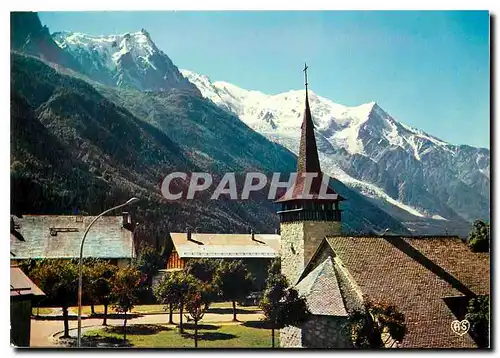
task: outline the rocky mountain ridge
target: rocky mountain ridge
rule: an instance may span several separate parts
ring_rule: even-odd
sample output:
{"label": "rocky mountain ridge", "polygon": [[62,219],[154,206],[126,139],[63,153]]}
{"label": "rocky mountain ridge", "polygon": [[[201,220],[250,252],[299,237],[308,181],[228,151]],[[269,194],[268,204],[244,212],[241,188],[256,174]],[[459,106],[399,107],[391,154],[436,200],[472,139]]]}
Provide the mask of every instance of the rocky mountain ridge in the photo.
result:
{"label": "rocky mountain ridge", "polygon": [[[343,106],[310,91],[309,96],[322,168],[327,173],[359,191],[396,217],[412,226],[414,222],[425,221],[443,231],[452,231],[455,224],[466,226],[476,218],[489,218],[490,164],[490,150],[463,145],[453,145],[396,120],[374,101],[354,107]],[[294,153],[298,152],[298,139],[305,94],[304,90],[290,91],[274,95],[270,95],[257,91],[249,91],[226,82],[216,82],[203,75],[187,70],[181,70],[185,77],[198,86],[202,95],[224,109],[236,114],[245,123],[274,142],[282,144]]]}

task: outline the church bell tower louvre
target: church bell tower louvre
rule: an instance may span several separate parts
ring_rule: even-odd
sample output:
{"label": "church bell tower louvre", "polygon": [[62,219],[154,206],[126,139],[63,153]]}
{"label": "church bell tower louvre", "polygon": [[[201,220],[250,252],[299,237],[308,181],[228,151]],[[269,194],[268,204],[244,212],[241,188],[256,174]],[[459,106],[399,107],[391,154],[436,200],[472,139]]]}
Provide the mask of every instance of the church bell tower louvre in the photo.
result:
{"label": "church bell tower louvre", "polygon": [[[275,201],[281,205],[281,209],[278,213],[280,220],[281,242],[281,262],[282,272],[287,278],[290,284],[295,284],[310,259],[325,236],[332,235],[339,235],[341,231],[341,211],[339,207],[339,201],[346,200],[332,190],[327,183],[322,183],[323,177],[320,166],[311,112],[308,99],[307,64],[304,68],[305,82],[305,108],[301,130],[300,145],[295,182],[290,191]],[[311,177],[306,182],[306,174]]]}

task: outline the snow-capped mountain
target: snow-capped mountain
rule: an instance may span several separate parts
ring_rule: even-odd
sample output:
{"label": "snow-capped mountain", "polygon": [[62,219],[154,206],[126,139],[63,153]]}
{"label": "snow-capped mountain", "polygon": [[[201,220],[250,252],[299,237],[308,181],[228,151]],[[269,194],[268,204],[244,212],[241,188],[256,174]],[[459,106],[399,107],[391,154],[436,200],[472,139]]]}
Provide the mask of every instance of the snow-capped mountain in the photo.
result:
{"label": "snow-capped mountain", "polygon": [[[462,145],[458,146],[447,143],[431,135],[397,121],[374,102],[354,107],[343,106],[309,91],[310,105],[316,129],[316,137],[323,171],[358,190],[395,216],[412,226],[413,222],[425,220],[440,226],[440,230],[457,223],[465,224],[477,218],[488,219],[490,207],[490,150]],[[295,153],[298,152],[300,129],[304,106],[305,90],[300,90],[271,95],[256,91],[249,91],[226,82],[212,82],[208,77],[186,70],[181,70],[184,76],[198,87],[202,95],[221,107],[236,114],[247,125],[270,139],[283,145]]]}
{"label": "snow-capped mountain", "polygon": [[[172,130],[186,149],[198,148],[205,161],[202,165],[239,165],[242,159],[264,160],[268,168],[292,168],[294,160],[289,152],[258,135],[252,145],[247,139],[258,131],[273,142],[282,144],[293,152],[298,153],[300,127],[304,104],[304,91],[292,91],[275,95],[246,90],[226,82],[212,82],[208,77],[187,71],[182,74],[165,53],[158,49],[145,30],[121,35],[91,36],[79,33],[63,32],[50,35],[48,28],[42,26],[36,13],[20,13],[11,17],[11,50],[38,57],[57,71],[86,81],[112,102],[171,136]],[[397,233],[409,233],[401,224],[418,233],[443,233],[449,228],[449,233],[466,234],[470,229],[470,221],[476,218],[488,218],[490,209],[489,150],[462,146],[454,146],[395,120],[374,102],[354,107],[346,107],[310,92],[310,102],[316,127],[316,137],[323,170],[355,190],[348,189],[343,183],[335,182],[336,189],[349,200],[343,205],[345,221],[351,230],[390,229]],[[238,140],[238,149],[248,145],[259,154],[259,159],[247,151],[241,157],[232,155],[237,149],[227,140],[213,146],[214,138],[219,138],[221,133],[228,134]],[[191,91],[187,95],[169,89]],[[188,108],[181,120],[176,117]],[[208,103],[202,96],[214,102],[216,106]],[[197,141],[202,132],[204,141]],[[20,70],[17,77],[27,74]],[[25,69],[25,63],[16,69]]]}
{"label": "snow-capped mountain", "polygon": [[58,32],[51,35],[59,47],[71,54],[80,64],[88,76],[94,80],[108,85],[146,90],[160,91],[175,88],[198,92],[195,86],[185,79],[167,55],[157,48],[147,31],[143,29],[141,31],[119,35],[99,36],[92,36],[80,33],[66,32]]}

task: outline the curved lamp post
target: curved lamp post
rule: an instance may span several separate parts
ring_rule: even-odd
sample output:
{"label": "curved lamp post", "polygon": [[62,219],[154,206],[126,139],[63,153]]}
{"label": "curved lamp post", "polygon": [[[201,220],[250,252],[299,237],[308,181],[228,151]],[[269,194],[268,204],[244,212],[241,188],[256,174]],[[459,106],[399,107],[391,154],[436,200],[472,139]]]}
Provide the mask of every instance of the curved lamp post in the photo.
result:
{"label": "curved lamp post", "polygon": [[134,196],[126,202],[122,204],[111,208],[106,210],[94,218],[90,223],[86,229],[83,235],[81,242],[79,258],[79,262],[78,271],[79,275],[78,282],[78,324],[77,343],[77,347],[80,348],[81,346],[81,320],[82,298],[82,269],[83,249],[86,236],[93,224],[101,217],[109,212],[136,202],[140,200]]}

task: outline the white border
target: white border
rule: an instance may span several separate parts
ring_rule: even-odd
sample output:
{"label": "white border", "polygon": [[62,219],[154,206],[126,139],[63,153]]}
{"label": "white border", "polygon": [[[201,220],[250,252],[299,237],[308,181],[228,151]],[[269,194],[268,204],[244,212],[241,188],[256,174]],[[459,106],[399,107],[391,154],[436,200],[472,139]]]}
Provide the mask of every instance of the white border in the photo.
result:
{"label": "white border", "polygon": [[59,0],[49,0],[41,2],[34,0],[18,1],[10,6],[10,10],[51,11],[94,11],[101,10],[105,11],[118,10],[451,10],[456,9],[467,10],[471,9],[482,10],[493,10],[496,5],[494,1],[484,0],[469,1],[457,0],[450,2],[441,0],[435,1],[422,0],[418,1],[401,1],[381,0],[374,2],[363,0],[352,0],[348,2],[334,2],[317,0],[299,1],[275,0],[256,0],[248,2],[240,2],[229,0],[213,0],[209,2],[192,0],[184,1],[165,1],[145,0],[134,2],[127,2],[115,0],[110,0],[105,2],[94,0],[82,2],[71,2]]}
{"label": "white border", "polygon": [[[2,202],[0,206],[1,232],[6,234],[10,209],[10,189],[8,172],[10,147],[9,125],[10,111],[10,84],[7,80],[10,76],[10,56],[7,51],[10,41],[9,12],[22,10],[41,11],[114,10],[267,10],[300,10],[347,10],[364,10],[383,9],[390,10],[399,9],[403,10],[426,9],[438,10],[445,9],[488,9],[494,14],[498,14],[499,1],[478,0],[472,1],[455,0],[451,2],[425,0],[409,2],[382,0],[375,2],[352,0],[348,2],[331,2],[312,0],[302,2],[292,1],[284,1],[256,0],[249,2],[242,2],[223,0],[213,0],[209,3],[201,1],[159,1],[143,0],[135,2],[129,2],[113,0],[104,2],[95,0],[88,0],[84,2],[76,2],[57,0],[36,1],[32,0],[25,0],[13,2],[2,2],[1,23],[3,28],[0,35],[2,48],[4,52],[1,65],[4,80],[2,84],[2,109],[3,113],[0,132],[3,137],[0,143],[2,150],[0,158],[0,167],[5,170],[1,177]],[[10,346],[10,329],[7,308],[10,304],[7,300],[7,283],[8,275],[0,275],[2,281],[1,286],[5,291],[0,297],[2,301],[3,315],[1,330],[2,336],[1,351],[9,356],[14,355],[14,351]],[[2,255],[2,267],[7,270],[8,253],[9,245],[4,237]],[[238,352],[231,351],[227,354],[236,354],[243,357],[255,354],[255,351],[248,352],[242,351]],[[343,356],[356,353],[334,351],[324,353],[337,356]],[[436,351],[429,352],[419,351],[414,353],[421,355],[438,355]],[[497,159],[492,168],[498,168],[499,155],[496,149],[493,157]],[[296,356],[307,352],[287,351],[287,356]],[[111,352],[93,351],[94,355],[103,357]],[[178,354],[174,351],[162,352],[156,351],[157,354],[166,355]],[[202,351],[203,355],[219,355],[221,352],[212,352]],[[498,345],[498,333],[500,329],[496,326],[495,333],[495,340]],[[43,356],[52,356],[53,352],[38,352]],[[444,354],[455,356],[456,352],[445,351]],[[498,123],[495,129],[494,137],[498,138]],[[495,295],[495,314],[499,311]],[[136,355],[147,355],[145,351],[135,352]],[[498,104],[498,93],[496,91],[494,101]],[[257,354],[268,355],[270,351],[264,351]],[[495,285],[498,289],[498,280],[495,274]],[[498,53],[496,49],[495,56],[498,64]],[[497,222],[498,210],[493,225]],[[496,29],[499,26],[497,18]]]}

